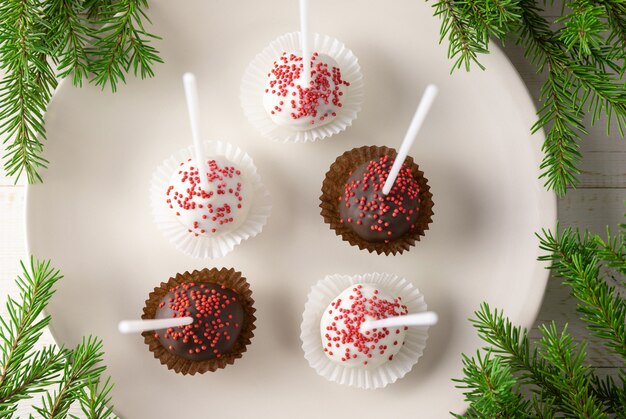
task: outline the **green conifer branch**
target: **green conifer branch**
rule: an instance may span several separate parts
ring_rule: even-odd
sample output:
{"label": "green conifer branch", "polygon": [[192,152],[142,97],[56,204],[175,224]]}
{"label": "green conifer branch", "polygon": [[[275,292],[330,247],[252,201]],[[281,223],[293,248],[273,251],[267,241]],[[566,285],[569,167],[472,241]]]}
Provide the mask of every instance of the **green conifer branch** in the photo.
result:
{"label": "green conifer branch", "polygon": [[532,128],[533,132],[545,127],[547,132],[543,148],[544,158],[540,166],[546,187],[564,196],[568,187],[576,187],[581,158],[579,148],[580,137],[587,134],[583,122],[584,110],[591,112],[592,124],[602,118],[606,119],[607,134],[613,122],[623,137],[626,123],[626,90],[621,78],[625,65],[626,7],[621,0],[596,0],[592,2],[580,0],[566,0],[561,17],[554,22],[563,26],[559,29],[552,29],[549,22],[541,15],[542,10],[536,0],[513,0],[496,3],[492,0],[449,0],[435,4],[436,12],[442,18],[441,37],[449,40],[449,57],[455,59],[452,70],[464,67],[468,70],[473,62],[482,68],[478,56],[488,51],[490,37],[502,40],[511,37],[524,47],[527,58],[538,67],[539,72],[546,70],[546,79],[541,90],[540,101],[544,102],[538,113],[538,120]]}
{"label": "green conifer branch", "polygon": [[485,68],[478,60],[478,54],[484,53],[488,53],[488,46],[485,42],[485,37],[478,35],[477,25],[469,25],[467,19],[463,17],[462,11],[455,0],[441,0],[434,4],[435,12],[435,16],[439,16],[442,20],[440,37],[440,41],[446,38],[449,38],[448,54],[448,58],[455,60],[451,71],[463,67],[468,71],[473,63],[483,69]]}
{"label": "green conifer branch", "polygon": [[[540,247],[549,254],[540,259],[551,261],[553,270],[562,278],[564,283],[570,286],[572,295],[581,302],[576,308],[582,315],[582,320],[586,322],[591,334],[602,339],[605,346],[626,359],[626,301],[616,292],[615,288],[602,279],[600,273],[600,259],[598,255],[598,248],[601,255],[607,255],[597,245],[603,241],[597,237],[587,234],[582,236],[568,228],[560,234],[557,228],[556,234],[544,230],[540,237]],[[622,272],[626,267],[626,263],[617,268]],[[615,263],[613,259],[608,261]]]}
{"label": "green conifer branch", "polygon": [[4,401],[8,395],[12,393],[12,386],[19,381],[19,373],[24,362],[28,361],[31,356],[31,350],[50,320],[48,315],[41,320],[37,320],[42,311],[54,293],[53,286],[61,277],[58,271],[51,268],[49,262],[38,262],[31,258],[30,270],[22,262],[23,275],[18,277],[16,281],[20,291],[20,302],[9,297],[6,304],[6,308],[9,315],[8,319],[0,317],[2,331],[0,345],[0,401]]}
{"label": "green conifer branch", "polygon": [[475,368],[470,365],[477,362],[464,356],[464,378],[453,380],[465,384],[459,387],[472,390],[464,393],[470,405],[468,412],[473,412],[476,417],[517,417],[505,415],[501,405],[494,402],[492,393],[496,387],[485,387],[484,370],[488,370],[491,376],[506,376],[505,369],[509,368],[515,382],[501,381],[507,384],[498,387],[498,394],[505,398],[497,400],[513,400],[513,396],[520,394],[518,387],[526,387],[535,393],[534,400],[519,399],[520,412],[524,412],[519,417],[551,417],[550,410],[564,413],[568,416],[600,418],[607,417],[606,412],[622,412],[620,401],[626,394],[610,380],[598,380],[591,368],[585,365],[585,345],[576,345],[565,329],[559,333],[555,325],[540,328],[543,337],[537,345],[532,345],[525,329],[513,325],[504,315],[502,311],[493,310],[484,302],[471,321],[482,340],[488,344],[485,350],[494,356],[486,355],[483,368]]}
{"label": "green conifer branch", "polygon": [[452,414],[458,418],[483,418],[486,411],[490,413],[490,417],[497,418],[528,417],[530,413],[530,403],[524,400],[517,388],[517,381],[513,374],[509,365],[498,356],[492,356],[489,351],[483,355],[478,350],[475,357],[471,358],[463,355],[463,368],[464,378],[452,380],[458,383],[457,388],[463,389],[466,401],[470,402],[470,406],[465,415]]}
{"label": "green conifer branch", "polygon": [[601,378],[595,375],[591,375],[590,380],[599,400],[605,401],[605,412],[609,412],[614,413],[616,417],[621,418],[626,417],[626,378],[625,371],[622,370],[620,379],[621,383],[619,386],[613,377],[609,376]]}
{"label": "green conifer branch", "polygon": [[82,412],[90,419],[108,419],[114,417],[113,410],[111,406],[112,399],[110,393],[113,387],[110,378],[107,378],[104,382],[90,381],[88,387],[80,390],[79,400]]}
{"label": "green conifer branch", "polygon": [[[0,318],[0,417],[9,418],[16,412],[18,403],[23,400],[32,398],[36,394],[43,393],[42,406],[34,408],[42,417],[57,418],[65,418],[72,403],[79,402],[83,411],[91,418],[109,419],[112,415],[110,392],[112,387],[110,380],[99,382],[105,368],[102,364],[102,343],[98,339],[89,337],[71,351],[53,346],[45,347],[39,350],[34,350],[35,345],[41,336],[44,328],[49,324],[50,316],[41,317],[42,312],[48,303],[54,292],[53,287],[61,277],[59,271],[52,268],[49,261],[37,261],[32,257],[29,266],[22,264],[23,274],[17,277],[16,282],[19,289],[19,298],[8,297],[6,305],[8,316]],[[47,392],[46,387],[56,385],[58,389],[53,393]]]}
{"label": "green conifer branch", "polygon": [[592,2],[601,7],[603,7],[607,18],[609,29],[609,34],[605,42],[611,46],[609,56],[611,60],[622,63],[621,68],[617,72],[620,76],[623,76],[626,65],[626,4],[620,0],[592,0]]}
{"label": "green conifer branch", "polygon": [[538,328],[542,332],[542,337],[538,344],[541,356],[552,365],[556,367],[556,371],[548,376],[553,386],[558,389],[562,397],[562,405],[564,413],[577,417],[594,418],[602,418],[606,417],[602,403],[596,399],[595,392],[591,385],[591,368],[585,365],[586,355],[585,343],[576,345],[571,337],[567,332],[567,325],[560,334],[554,322],[549,326],[542,325]]}
{"label": "green conifer branch", "polygon": [[[587,418],[626,417],[626,368],[619,369],[618,377],[599,378],[595,370],[586,363],[586,343],[575,343],[565,328],[560,332],[554,323],[539,327],[542,337],[535,345],[530,342],[526,330],[514,325],[502,312],[483,303],[471,321],[483,341],[487,343],[485,356],[474,358],[463,357],[464,377],[453,381],[460,383],[470,407],[468,413],[470,417],[576,417]],[[538,236],[541,249],[547,254],[538,259],[552,262],[551,269],[569,286],[572,296],[578,300],[577,308],[591,335],[598,337],[606,347],[626,360],[626,299],[608,282],[614,273],[623,274],[626,270],[626,224],[620,224],[620,233],[612,236],[607,228],[607,239],[587,232],[583,234],[570,228],[560,231],[558,227],[554,233],[545,229]],[[524,397],[519,400],[522,415],[508,414],[502,403],[507,400],[513,405],[516,395],[524,394],[520,389],[526,389],[535,393],[530,400]],[[501,385],[495,385],[496,381],[487,381],[486,377],[500,377]]]}
{"label": "green conifer branch", "polygon": [[550,377],[556,374],[556,369],[539,356],[536,348],[533,349],[526,330],[512,324],[504,315],[502,311],[493,310],[484,302],[475,314],[475,319],[470,319],[480,338],[491,346],[486,349],[500,356],[510,366],[513,372],[519,374],[520,383],[534,383],[540,386],[545,393],[544,397],[550,397],[556,405],[562,406],[564,402],[561,394],[551,381]]}
{"label": "green conifer branch", "polygon": [[0,133],[7,136],[4,144],[8,144],[4,158],[4,169],[9,176],[16,175],[16,182],[24,171],[29,182],[41,181],[38,169],[46,167],[47,162],[41,155],[43,146],[39,138],[45,138],[43,114],[47,104],[46,98],[51,95],[45,76],[48,64],[43,58],[47,55],[41,46],[45,43],[39,20],[36,4],[33,0],[8,0],[0,4],[0,68],[7,73],[0,84]]}
{"label": "green conifer branch", "polygon": [[114,92],[120,82],[125,82],[125,74],[129,71],[142,78],[154,76],[153,65],[162,62],[151,41],[158,38],[145,30],[144,23],[149,21],[144,11],[147,7],[146,0],[88,0],[84,2],[71,0],[7,0],[0,3],[0,68],[5,74],[0,83],[0,134],[5,136],[6,149],[3,158],[5,172],[17,181],[24,172],[29,183],[41,182],[40,170],[47,168],[48,161],[43,157],[44,141],[46,137],[43,117],[57,84],[57,77],[71,77],[74,84],[80,86],[87,79],[102,87],[110,85]]}
{"label": "green conifer branch", "polygon": [[96,23],[101,27],[96,32],[96,40],[92,51],[93,57],[90,69],[95,75],[94,81],[96,85],[104,86],[109,84],[114,92],[119,81],[125,82],[125,73],[132,69],[135,75],[144,78],[154,76],[152,65],[162,62],[156,50],[151,44],[151,39],[158,39],[158,37],[149,33],[144,29],[143,20],[149,21],[143,9],[148,6],[146,0],[120,0],[101,10],[101,17]]}
{"label": "green conifer branch", "polygon": [[63,78],[71,74],[73,84],[80,87],[85,79],[89,77],[89,60],[87,51],[93,30],[86,23],[81,16],[82,11],[79,2],[68,0],[47,0],[44,10],[45,21],[50,22],[53,41],[53,58],[58,61],[58,76]]}
{"label": "green conifer branch", "polygon": [[13,410],[16,404],[22,400],[33,398],[33,394],[42,392],[46,386],[54,384],[59,375],[60,371],[62,371],[68,355],[65,350],[56,348],[55,346],[48,346],[36,352],[28,363],[22,365],[14,381],[11,385],[3,385],[4,389],[0,403],[0,417],[3,417],[3,412]]}
{"label": "green conifer branch", "polygon": [[102,350],[102,342],[90,336],[82,341],[71,353],[69,360],[65,365],[64,371],[57,390],[52,393],[47,393],[42,399],[42,406],[34,408],[41,416],[49,418],[66,417],[71,406],[74,402],[82,397],[81,392],[92,383],[99,381],[100,377],[106,368],[101,364],[103,355]]}

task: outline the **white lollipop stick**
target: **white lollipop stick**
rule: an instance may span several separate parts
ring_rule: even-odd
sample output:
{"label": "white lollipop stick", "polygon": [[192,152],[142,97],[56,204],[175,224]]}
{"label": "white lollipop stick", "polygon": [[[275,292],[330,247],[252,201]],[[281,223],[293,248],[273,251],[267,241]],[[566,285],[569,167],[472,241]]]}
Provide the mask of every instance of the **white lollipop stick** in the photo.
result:
{"label": "white lollipop stick", "polygon": [[414,141],[438,92],[437,86],[429,84],[426,89],[419,104],[402,143],[400,149],[391,169],[382,191],[385,195],[390,192],[399,172],[401,166],[405,160]]}
{"label": "white lollipop stick", "polygon": [[438,321],[438,316],[435,312],[429,311],[428,312],[424,312],[400,316],[395,316],[380,320],[365,321],[361,324],[360,329],[361,332],[377,328],[404,326],[434,326]]}
{"label": "white lollipop stick", "polygon": [[194,74],[188,72],[183,75],[183,81],[187,104],[190,123],[191,127],[194,150],[194,159],[199,171],[200,180],[202,189],[208,192],[208,182],[206,164],[204,161],[204,156],[202,140],[200,133],[199,122],[199,114],[198,95],[196,79]]}
{"label": "white lollipop stick", "polygon": [[308,22],[309,18],[308,5],[308,0],[300,0],[300,22],[301,30],[300,34],[303,65],[303,72],[301,76],[302,85],[309,88],[310,84],[311,69],[310,62],[311,58]]}
{"label": "white lollipop stick", "polygon": [[141,320],[125,320],[119,322],[118,327],[119,332],[124,334],[137,333],[154,330],[165,329],[172,327],[177,327],[191,324],[193,321],[192,317],[178,317],[176,318]]}

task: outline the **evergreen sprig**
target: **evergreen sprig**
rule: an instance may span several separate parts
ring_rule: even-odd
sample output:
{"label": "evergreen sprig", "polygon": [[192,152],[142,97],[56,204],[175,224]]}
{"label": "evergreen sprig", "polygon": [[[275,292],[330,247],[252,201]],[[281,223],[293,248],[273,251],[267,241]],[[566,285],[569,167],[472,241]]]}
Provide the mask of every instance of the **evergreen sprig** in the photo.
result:
{"label": "evergreen sprig", "polygon": [[151,42],[159,37],[148,32],[144,26],[149,20],[145,12],[148,7],[147,0],[7,0],[0,2],[0,68],[5,74],[0,83],[0,135],[5,135],[6,152],[3,158],[5,172],[17,181],[24,172],[29,183],[41,182],[40,170],[47,167],[48,162],[42,155],[46,136],[43,117],[57,84],[57,77],[70,77],[74,85],[81,86],[86,79],[103,88],[109,85],[114,92],[120,83],[125,83],[125,74],[130,71],[142,78],[154,76],[153,65],[162,61]]}
{"label": "evergreen sprig", "polygon": [[80,396],[78,397],[81,407],[82,412],[90,419],[106,419],[114,417],[113,410],[111,403],[112,399],[110,393],[113,387],[113,386],[109,377],[102,383],[96,380],[90,381],[86,389],[82,387]]}
{"label": "evergreen sprig", "polygon": [[60,272],[51,268],[49,262],[35,262],[32,258],[29,270],[22,262],[23,275],[17,277],[16,282],[20,292],[19,301],[9,296],[6,305],[6,309],[9,315],[8,319],[0,318],[2,330],[0,346],[0,400],[4,401],[11,396],[21,379],[24,363],[32,356],[31,351],[50,321],[49,315],[39,319],[41,313],[54,293],[53,286],[61,277]]}
{"label": "evergreen sprig", "polygon": [[[43,417],[55,418],[66,417],[72,404],[77,400],[81,400],[85,395],[85,387],[90,388],[91,384],[99,381],[100,377],[106,368],[101,364],[103,355],[102,350],[102,342],[92,337],[83,338],[81,343],[76,346],[65,363],[62,376],[56,391],[46,393],[42,399],[42,406],[34,409]],[[80,406],[83,407],[87,401],[83,401]],[[109,389],[105,386],[104,391],[108,393]]]}
{"label": "evergreen sprig", "polygon": [[[484,302],[471,321],[481,339],[486,343],[484,356],[479,351],[475,357],[463,356],[463,378],[455,380],[463,390],[469,404],[468,417],[518,418],[584,417],[589,418],[626,417],[626,368],[622,368],[616,377],[600,378],[586,360],[586,344],[575,342],[565,327],[560,331],[554,323],[540,326],[541,340],[532,343],[526,330],[513,324],[501,310],[492,309]],[[547,253],[539,259],[552,262],[551,268],[578,301],[577,310],[591,335],[600,338],[603,344],[626,362],[626,301],[610,283],[615,275],[626,273],[626,225],[621,224],[619,234],[611,235],[607,228],[607,238],[587,232],[583,233],[569,228],[562,231],[557,228],[555,233],[545,229],[539,236],[541,250]]]}
{"label": "evergreen sprig", "polygon": [[[71,404],[78,402],[88,417],[105,419],[112,416],[109,396],[112,386],[108,379],[101,383],[100,378],[106,369],[102,364],[102,342],[92,337],[85,338],[73,351],[51,345],[38,350],[33,350],[35,345],[50,322],[50,316],[41,316],[43,311],[54,293],[54,286],[58,280],[62,278],[59,271],[52,268],[49,261],[37,261],[32,257],[29,266],[22,264],[23,274],[15,279],[19,289],[18,299],[8,296],[6,306],[7,318],[0,317],[0,418],[12,418],[20,402],[32,398],[35,394],[43,393],[42,406],[34,408],[42,417],[57,418],[66,418]],[[58,387],[53,393],[48,392],[51,386]]]}
{"label": "evergreen sprig", "polygon": [[[579,302],[577,309],[586,323],[591,334],[601,339],[605,346],[626,359],[626,300],[605,280],[607,273],[601,275],[601,267],[605,265],[619,272],[626,270],[626,262],[623,257],[623,252],[626,248],[622,235],[606,242],[601,237],[587,233],[583,235],[571,229],[567,229],[560,233],[557,228],[556,235],[546,230],[540,238],[541,249],[550,253],[540,259],[551,261],[553,270],[563,278],[563,283],[571,287],[571,293]],[[620,259],[616,261],[615,254]]]}
{"label": "evergreen sprig", "polygon": [[501,417],[513,418],[518,417],[527,417],[530,410],[530,402],[525,400],[516,388],[517,381],[513,374],[510,366],[503,362],[501,357],[492,357],[490,351],[482,355],[479,350],[474,359],[463,355],[463,372],[466,378],[455,381],[460,383],[458,387],[464,389],[464,394],[471,404],[465,415],[454,415],[458,418],[484,418],[484,412],[501,412]]}
{"label": "evergreen sprig", "polygon": [[540,166],[546,187],[564,196],[568,187],[576,187],[581,157],[579,150],[580,141],[587,133],[582,120],[586,112],[591,114],[593,124],[601,119],[606,119],[607,133],[614,124],[623,137],[626,124],[626,86],[622,79],[626,63],[626,4],[621,0],[564,0],[562,16],[551,22],[542,16],[542,5],[535,0],[441,0],[434,4],[435,14],[442,18],[441,37],[449,40],[448,56],[454,60],[452,70],[463,67],[469,71],[472,63],[484,70],[479,60],[479,54],[488,53],[490,37],[502,41],[512,39],[524,48],[526,57],[546,76],[538,99],[543,103],[538,112],[538,120],[531,128],[532,132],[546,128],[546,138],[543,146],[544,158]]}
{"label": "evergreen sprig", "polygon": [[125,74],[132,69],[135,76],[139,76],[143,79],[154,75],[152,63],[162,62],[157,51],[150,43],[150,39],[159,39],[156,35],[148,33],[144,28],[143,20],[150,22],[144,10],[148,5],[146,0],[120,0],[108,5],[104,10],[100,10],[101,17],[96,21],[100,28],[96,32],[96,39],[92,50],[93,58],[90,69],[95,75],[94,81],[97,85],[104,86],[109,84],[114,92],[117,88],[118,81],[125,82]]}

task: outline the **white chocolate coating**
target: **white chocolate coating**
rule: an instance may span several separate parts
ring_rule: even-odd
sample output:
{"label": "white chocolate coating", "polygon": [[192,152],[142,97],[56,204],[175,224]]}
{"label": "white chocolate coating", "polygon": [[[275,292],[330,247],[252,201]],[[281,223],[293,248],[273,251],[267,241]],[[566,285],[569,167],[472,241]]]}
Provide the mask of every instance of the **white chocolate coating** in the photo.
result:
{"label": "white chocolate coating", "polygon": [[293,53],[284,53],[275,61],[273,69],[269,72],[263,99],[264,108],[273,122],[277,125],[287,127],[292,130],[301,131],[319,127],[329,123],[336,117],[338,109],[342,106],[341,101],[349,88],[349,84],[341,79],[341,72],[336,61],[328,55],[314,53],[311,62],[311,82],[309,87],[303,86],[300,77],[302,70],[302,57]]}
{"label": "white chocolate coating", "polygon": [[348,367],[374,368],[392,359],[395,354],[401,349],[406,333],[406,327],[374,329],[361,333],[359,329],[362,322],[368,320],[376,320],[394,316],[405,315],[408,311],[406,306],[402,304],[400,297],[393,298],[371,285],[367,284],[357,284],[346,289],[335,298],[323,313],[320,323],[320,330],[324,352],[331,360]]}
{"label": "white chocolate coating", "polygon": [[208,190],[203,190],[200,184],[200,179],[195,162],[191,159],[180,164],[179,170],[172,175],[164,198],[178,219],[188,230],[190,234],[198,235],[217,235],[231,231],[240,226],[245,220],[251,205],[252,192],[243,172],[232,163],[225,158],[220,156],[206,158],[208,185]]}

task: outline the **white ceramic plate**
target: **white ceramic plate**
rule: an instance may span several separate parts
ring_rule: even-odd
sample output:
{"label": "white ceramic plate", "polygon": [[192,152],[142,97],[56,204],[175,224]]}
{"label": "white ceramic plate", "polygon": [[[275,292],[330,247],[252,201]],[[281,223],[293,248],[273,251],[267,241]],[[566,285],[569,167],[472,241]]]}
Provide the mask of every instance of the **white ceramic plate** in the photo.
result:
{"label": "white ceramic plate", "polygon": [[[472,353],[481,343],[466,320],[483,300],[503,309],[514,321],[530,327],[539,308],[548,274],[536,260],[538,249],[534,232],[555,224],[555,199],[537,179],[542,136],[528,134],[536,111],[521,80],[503,54],[492,46],[492,54],[482,59],[488,70],[449,74],[451,63],[446,57],[446,45],[438,45],[440,22],[429,3],[411,0],[384,0],[313,1],[311,29],[343,40],[359,58],[366,81],[366,99],[361,113],[347,132],[314,144],[280,144],[261,138],[246,120],[239,106],[239,84],[244,70],[254,55],[279,35],[298,29],[296,1],[151,1],[152,29],[164,38],[158,45],[167,64],[156,67],[157,77],[141,82],[129,77],[129,84],[113,95],[91,86],[78,90],[66,82],[55,96],[47,117],[48,140],[45,154],[52,164],[44,174],[45,183],[27,188],[27,235],[30,251],[39,258],[51,258],[65,275],[49,307],[54,335],[60,343],[74,346],[82,335],[95,334],[103,338],[107,365],[116,387],[113,393],[117,413],[126,418],[169,417],[393,417],[448,417],[448,412],[463,410],[462,394],[450,379],[461,375],[461,353]],[[405,378],[379,391],[363,391],[329,383],[308,366],[300,348],[299,325],[309,287],[329,273],[353,274],[373,271],[395,273],[412,281],[425,295],[430,309],[440,312],[440,325],[433,327],[422,359]],[[240,145],[252,156],[273,198],[273,213],[263,232],[218,261],[195,260],[176,251],[152,224],[148,191],[150,175],[163,159],[190,143],[181,77],[184,70],[197,73],[205,134]],[[348,148],[370,144],[398,146],[426,83],[438,83],[441,92],[411,153],[429,180],[434,196],[434,221],[422,242],[402,256],[385,257],[358,250],[339,239],[322,220],[318,209],[321,182],[331,162]],[[245,356],[224,370],[195,377],[176,375],[155,361],[140,336],[120,336],[115,328],[119,319],[139,317],[149,290],[173,274],[207,266],[231,266],[243,272],[253,288],[258,320],[253,342]]]}

